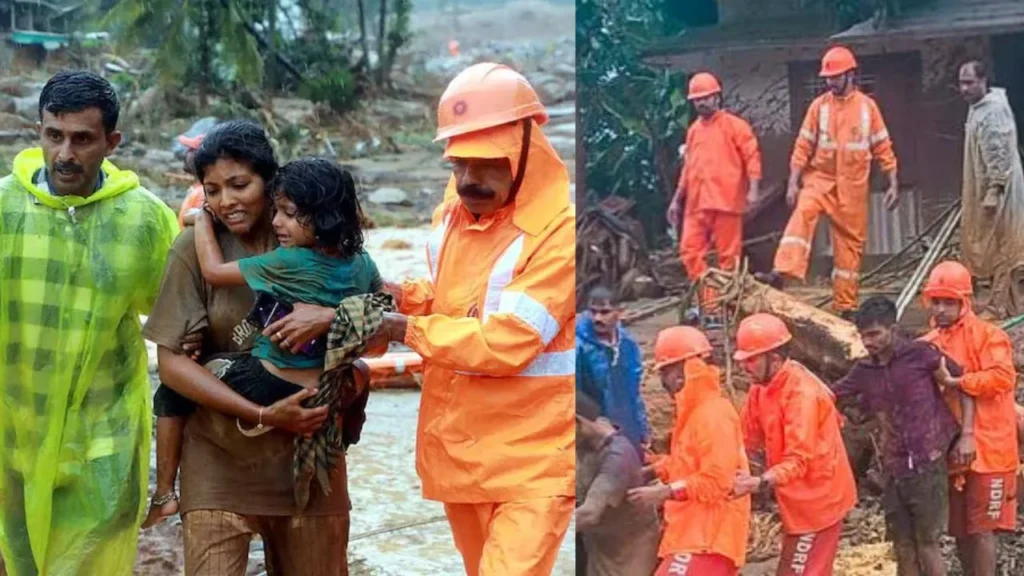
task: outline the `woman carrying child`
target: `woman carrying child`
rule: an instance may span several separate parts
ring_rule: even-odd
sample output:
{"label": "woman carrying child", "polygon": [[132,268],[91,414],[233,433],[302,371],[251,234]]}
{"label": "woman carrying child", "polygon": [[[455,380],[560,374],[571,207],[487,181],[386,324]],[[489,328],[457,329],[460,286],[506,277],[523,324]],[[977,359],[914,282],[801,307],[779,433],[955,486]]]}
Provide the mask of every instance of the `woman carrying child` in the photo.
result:
{"label": "woman carrying child", "polygon": [[[261,327],[247,320],[254,303],[254,289],[284,307],[302,302],[324,306],[300,331],[324,340],[338,302],[344,297],[373,291],[381,283],[375,267],[362,248],[359,208],[350,174],[319,160],[278,169],[270,144],[261,126],[244,120],[222,123],[207,135],[196,154],[196,172],[206,191],[207,205],[217,222],[199,220],[196,230],[184,230],[171,250],[161,292],[143,333],[157,344],[161,385],[154,403],[158,421],[158,480],[149,525],[180,510],[184,527],[186,575],[242,576],[246,570],[249,542],[256,533],[263,538],[270,574],[313,576],[346,574],[350,507],[343,453],[329,475],[330,492],[311,488],[306,506],[296,505],[293,468],[297,435],[311,435],[322,429],[330,407],[304,408],[300,403],[314,395],[323,362],[322,346],[304,346],[310,354],[285,352],[266,339]],[[202,361],[218,368],[222,380],[179,350],[184,334],[204,330]],[[181,503],[174,496],[174,475],[180,453]],[[356,362],[355,379],[366,386],[365,367]],[[201,263],[197,250],[208,257]]]}

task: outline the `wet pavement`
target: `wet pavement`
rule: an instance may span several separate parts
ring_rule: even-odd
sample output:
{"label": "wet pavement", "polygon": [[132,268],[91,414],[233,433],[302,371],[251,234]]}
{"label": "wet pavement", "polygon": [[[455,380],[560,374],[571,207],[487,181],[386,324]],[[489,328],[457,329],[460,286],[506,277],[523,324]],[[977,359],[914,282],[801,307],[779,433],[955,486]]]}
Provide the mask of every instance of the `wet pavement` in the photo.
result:
{"label": "wet pavement", "polygon": [[[353,574],[393,575],[418,574],[455,574],[464,573],[460,558],[453,544],[441,504],[423,500],[420,496],[420,486],[415,470],[415,431],[419,394],[415,391],[381,391],[372,393],[367,410],[367,420],[360,443],[350,449],[348,454],[349,488],[353,504],[349,552],[351,564],[367,570]],[[574,537],[565,537],[554,572],[558,576],[574,574],[575,550]],[[570,526],[569,536],[575,529]]]}

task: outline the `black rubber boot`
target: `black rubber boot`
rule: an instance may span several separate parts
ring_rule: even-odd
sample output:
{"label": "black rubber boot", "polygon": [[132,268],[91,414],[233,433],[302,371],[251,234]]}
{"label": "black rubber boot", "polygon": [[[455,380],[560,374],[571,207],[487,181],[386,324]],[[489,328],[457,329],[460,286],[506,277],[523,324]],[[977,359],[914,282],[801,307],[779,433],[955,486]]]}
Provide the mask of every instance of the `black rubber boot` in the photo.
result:
{"label": "black rubber boot", "polygon": [[755,279],[772,287],[778,290],[784,290],[784,279],[782,275],[775,271],[764,273],[759,272],[754,274]]}

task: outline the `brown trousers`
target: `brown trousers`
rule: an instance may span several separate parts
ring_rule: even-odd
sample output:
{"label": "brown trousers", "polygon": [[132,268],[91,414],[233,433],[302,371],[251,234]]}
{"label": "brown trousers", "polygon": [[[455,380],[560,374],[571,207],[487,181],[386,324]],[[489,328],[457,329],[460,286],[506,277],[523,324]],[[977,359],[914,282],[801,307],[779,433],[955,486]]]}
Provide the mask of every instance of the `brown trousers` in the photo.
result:
{"label": "brown trousers", "polygon": [[347,548],[349,535],[350,518],[347,514],[327,516],[245,516],[221,510],[193,510],[183,516],[186,576],[245,576],[248,561],[249,543],[254,535],[259,534],[263,538],[268,576],[348,576]]}

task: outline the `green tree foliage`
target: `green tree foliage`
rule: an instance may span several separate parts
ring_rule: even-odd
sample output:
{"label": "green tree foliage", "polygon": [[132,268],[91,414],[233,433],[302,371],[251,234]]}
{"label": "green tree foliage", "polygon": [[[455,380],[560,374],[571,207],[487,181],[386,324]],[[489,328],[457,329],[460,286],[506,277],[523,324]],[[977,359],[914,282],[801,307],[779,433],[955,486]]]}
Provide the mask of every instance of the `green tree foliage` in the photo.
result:
{"label": "green tree foliage", "polygon": [[[153,69],[160,83],[169,88],[198,87],[201,106],[205,106],[208,92],[231,96],[233,91],[243,87],[255,94],[261,86],[268,96],[281,91],[298,93],[319,102],[325,102],[337,111],[345,111],[355,106],[371,78],[381,87],[386,87],[397,51],[409,41],[412,0],[379,0],[375,14],[365,14],[364,1],[334,0],[117,0],[101,22],[125,48],[148,48],[154,53]],[[366,37],[368,27],[376,31],[385,39],[377,45],[382,48],[376,70],[368,70],[370,60],[362,49],[370,45]],[[380,25],[371,27],[364,20],[375,16]],[[358,22],[352,22],[351,13],[359,13]],[[352,58],[358,47],[363,57]]]}
{"label": "green tree foliage", "polygon": [[259,85],[263,78],[262,58],[255,41],[246,31],[242,22],[243,14],[218,0],[120,0],[107,15],[103,23],[113,31],[121,44],[130,47],[152,48],[154,52],[153,68],[159,81],[166,86],[182,86],[190,81],[197,84],[203,97],[216,86],[235,81],[250,85]]}
{"label": "green tree foliage", "polygon": [[637,203],[636,214],[643,222],[659,224],[646,227],[649,242],[661,235],[668,198],[674,188],[678,170],[677,148],[689,119],[689,108],[685,98],[685,76],[652,69],[642,62],[641,52],[647,42],[663,34],[668,26],[663,16],[663,0],[580,0],[577,4],[577,60],[578,104],[585,149],[588,192],[599,196],[618,195],[634,199]]}
{"label": "green tree foliage", "polygon": [[897,16],[905,10],[928,4],[935,0],[824,0],[826,7],[832,15],[838,31],[870,18],[875,18],[878,25],[883,25],[888,17]]}

